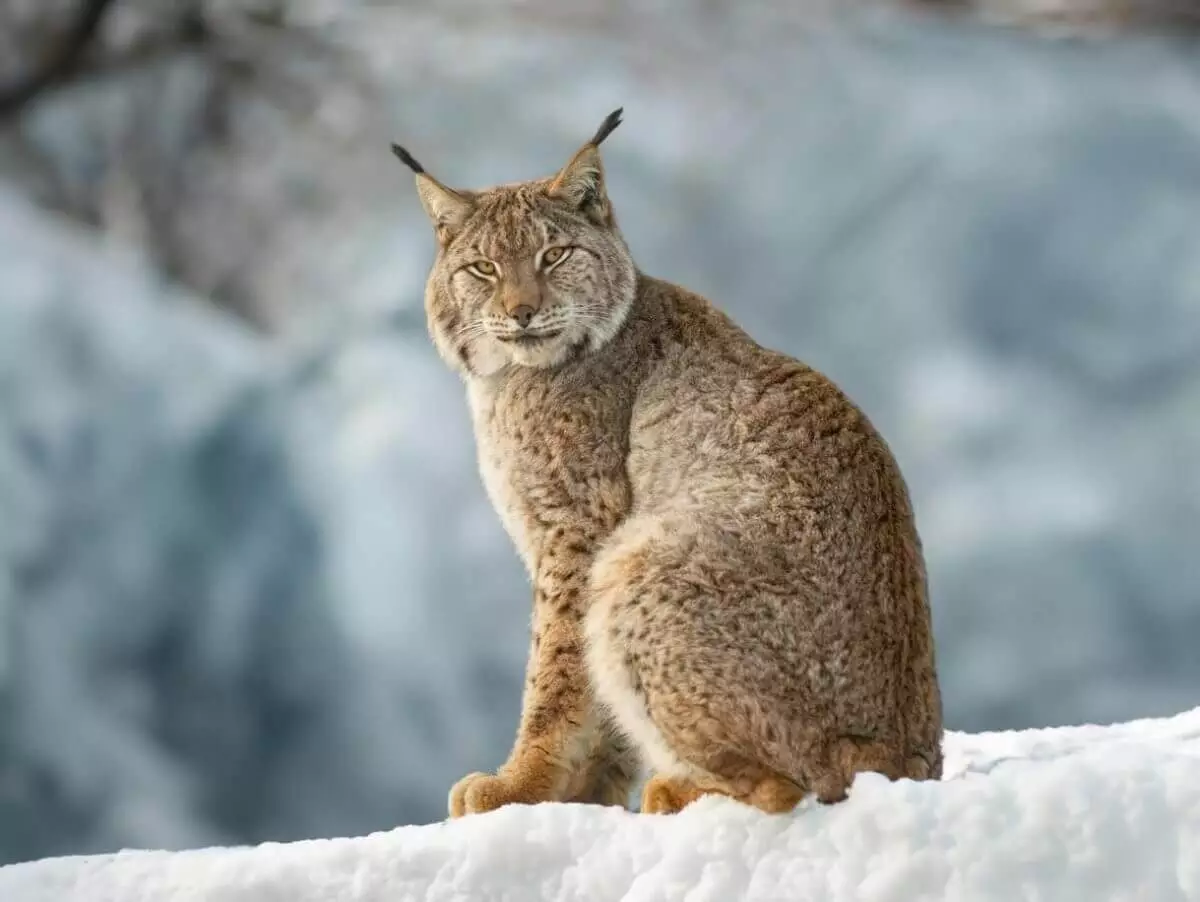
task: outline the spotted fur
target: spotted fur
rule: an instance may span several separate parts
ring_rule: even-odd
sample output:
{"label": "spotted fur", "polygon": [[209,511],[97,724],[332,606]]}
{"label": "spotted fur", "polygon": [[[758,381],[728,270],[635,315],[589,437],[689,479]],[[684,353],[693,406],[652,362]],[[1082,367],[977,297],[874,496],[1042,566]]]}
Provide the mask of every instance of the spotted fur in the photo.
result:
{"label": "spotted fur", "polygon": [[701,296],[639,272],[614,220],[595,138],[552,178],[470,192],[451,190],[419,170],[418,189],[438,235],[438,254],[427,281],[426,308],[434,345],[466,383],[484,485],[534,584],[533,628],[521,720],[510,756],[496,774],[469,774],[450,792],[451,815],[487,811],[508,803],[568,800],[623,804],[640,761],[656,771],[642,798],[646,812],[674,811],[706,792],[722,793],[769,811],[786,811],[807,793],[838,802],[861,770],[921,780],[941,777],[942,716],[922,551],[904,480],[889,449],[863,413],[826,377],[784,354],[765,349]]}

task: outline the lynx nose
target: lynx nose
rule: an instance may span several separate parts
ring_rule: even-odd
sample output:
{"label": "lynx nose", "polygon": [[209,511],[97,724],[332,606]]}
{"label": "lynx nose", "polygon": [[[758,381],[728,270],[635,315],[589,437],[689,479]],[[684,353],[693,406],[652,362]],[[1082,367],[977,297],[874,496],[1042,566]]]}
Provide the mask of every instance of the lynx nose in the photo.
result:
{"label": "lynx nose", "polygon": [[510,313],[511,318],[515,320],[522,329],[527,328],[534,316],[536,312],[534,308],[528,305],[522,304],[514,308]]}

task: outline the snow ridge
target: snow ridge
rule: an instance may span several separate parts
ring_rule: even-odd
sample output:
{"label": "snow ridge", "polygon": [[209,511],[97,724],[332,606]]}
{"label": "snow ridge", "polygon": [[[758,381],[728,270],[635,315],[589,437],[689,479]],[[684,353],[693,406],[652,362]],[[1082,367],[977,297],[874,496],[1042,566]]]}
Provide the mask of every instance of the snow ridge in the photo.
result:
{"label": "snow ridge", "polygon": [[1102,900],[1200,900],[1200,707],[1177,716],[1104,727],[1088,726],[971,735],[948,732],[946,777],[941,783],[890,782],[875,774],[860,775],[847,802],[824,808],[808,801],[790,815],[768,816],[726,799],[703,799],[675,817],[646,816],[611,808],[553,804],[514,807],[453,822],[401,828],[360,838],[174,852],[129,851],[111,855],[58,858],[0,868],[0,898],[6,902],[145,902],[284,900],[288,902],[449,902],[453,900],[595,900],[719,902],[742,900],[917,902],[924,900],[1098,902]]}

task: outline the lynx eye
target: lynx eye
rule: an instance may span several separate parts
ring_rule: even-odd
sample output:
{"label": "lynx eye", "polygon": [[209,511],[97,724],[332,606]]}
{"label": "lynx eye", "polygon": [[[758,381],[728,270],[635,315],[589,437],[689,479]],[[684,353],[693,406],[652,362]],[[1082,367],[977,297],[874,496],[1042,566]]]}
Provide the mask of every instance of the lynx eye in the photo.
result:
{"label": "lynx eye", "polygon": [[492,262],[485,260],[480,260],[466,266],[472,274],[482,278],[490,278],[496,274],[496,266]]}
{"label": "lynx eye", "polygon": [[562,260],[569,254],[570,248],[560,246],[556,246],[547,249],[542,255],[542,266],[553,266]]}

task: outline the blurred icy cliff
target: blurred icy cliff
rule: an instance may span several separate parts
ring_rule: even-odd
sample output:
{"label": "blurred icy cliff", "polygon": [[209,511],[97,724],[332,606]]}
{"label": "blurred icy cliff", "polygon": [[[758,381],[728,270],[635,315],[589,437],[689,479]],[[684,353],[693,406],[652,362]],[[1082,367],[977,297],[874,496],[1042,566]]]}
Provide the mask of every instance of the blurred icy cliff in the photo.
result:
{"label": "blurred icy cliff", "polygon": [[[779,5],[691,8],[681,1],[574,15],[444,5],[437,12],[343,3],[335,16],[310,5],[199,3],[183,22],[133,0],[117,8],[87,74],[44,92],[0,125],[0,862],[68,852],[347,834],[440,818],[451,780],[502,760],[516,719],[529,590],[478,483],[459,386],[427,347],[420,302],[432,241],[406,174],[386,151],[398,136],[443,180],[468,186],[544,174],[559,165],[612,107],[625,105],[627,122],[604,147],[617,214],[644,269],[707,293],[766,343],[805,358],[840,382],[883,429],[908,475],[928,553],[948,725],[971,730],[1164,715],[1196,705],[1200,687],[1200,219],[1200,67],[1192,44],[1147,36],[1071,41],[877,12],[811,31]],[[14,26],[34,31],[62,5],[10,2]]]}

